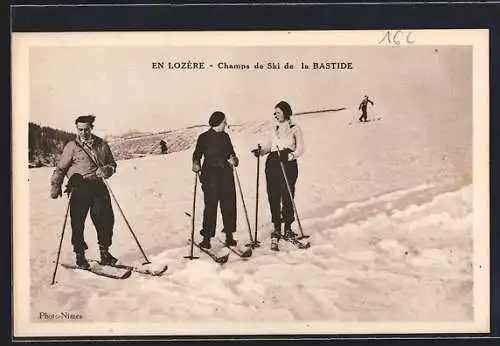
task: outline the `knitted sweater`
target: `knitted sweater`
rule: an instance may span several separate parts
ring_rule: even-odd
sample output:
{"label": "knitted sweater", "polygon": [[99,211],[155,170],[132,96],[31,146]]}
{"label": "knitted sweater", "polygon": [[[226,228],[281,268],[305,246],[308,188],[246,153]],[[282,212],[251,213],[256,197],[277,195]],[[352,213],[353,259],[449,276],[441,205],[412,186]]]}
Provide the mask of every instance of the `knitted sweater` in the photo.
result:
{"label": "knitted sweater", "polygon": [[[65,174],[70,177],[75,173],[79,173],[86,179],[97,179],[96,175],[97,167],[84,150],[84,146],[77,135],[77,138],[67,143],[65,147],[51,179],[51,185],[61,185],[63,182]],[[98,159],[98,163],[111,166],[116,169],[117,165],[108,144],[104,140],[92,134],[92,151],[85,147],[85,150]]]}

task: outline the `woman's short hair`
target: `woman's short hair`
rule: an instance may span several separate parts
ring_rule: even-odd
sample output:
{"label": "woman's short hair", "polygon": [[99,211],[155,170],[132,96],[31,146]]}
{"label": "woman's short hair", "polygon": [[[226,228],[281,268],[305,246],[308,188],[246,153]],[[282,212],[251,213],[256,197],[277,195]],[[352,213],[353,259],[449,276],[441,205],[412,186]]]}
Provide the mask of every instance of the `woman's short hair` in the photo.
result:
{"label": "woman's short hair", "polygon": [[275,108],[277,108],[281,109],[284,115],[284,119],[289,120],[292,115],[292,109],[290,105],[285,101],[281,101],[277,104],[276,104]]}

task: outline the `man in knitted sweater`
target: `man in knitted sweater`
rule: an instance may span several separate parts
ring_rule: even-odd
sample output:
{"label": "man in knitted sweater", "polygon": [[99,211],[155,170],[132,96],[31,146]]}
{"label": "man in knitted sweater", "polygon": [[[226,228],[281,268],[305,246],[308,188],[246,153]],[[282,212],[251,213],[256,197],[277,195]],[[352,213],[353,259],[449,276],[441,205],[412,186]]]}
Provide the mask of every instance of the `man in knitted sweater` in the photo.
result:
{"label": "man in knitted sweater", "polygon": [[71,193],[70,202],[70,211],[72,234],[71,240],[76,257],[76,264],[82,268],[89,268],[90,266],[85,256],[85,251],[88,247],[84,240],[85,220],[89,211],[96,229],[101,259],[101,264],[113,264],[118,261],[108,251],[112,241],[114,222],[114,215],[108,190],[103,180],[112,176],[116,170],[116,163],[108,144],[102,139],[92,134],[93,125],[95,117],[91,115],[77,117],[75,122],[77,133],[76,139],[68,142],[65,147],[51,179],[51,197],[55,199],[63,195],[61,187],[66,175],[69,179],[66,192]]}

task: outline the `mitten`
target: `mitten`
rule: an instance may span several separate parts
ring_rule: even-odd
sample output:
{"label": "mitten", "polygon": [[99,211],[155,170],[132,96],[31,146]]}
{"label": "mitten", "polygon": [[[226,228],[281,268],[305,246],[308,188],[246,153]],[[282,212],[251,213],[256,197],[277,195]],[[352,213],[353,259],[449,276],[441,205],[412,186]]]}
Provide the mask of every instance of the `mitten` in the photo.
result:
{"label": "mitten", "polygon": [[61,196],[62,196],[62,192],[61,185],[57,184],[52,184],[51,187],[51,197],[52,199],[56,199]]}
{"label": "mitten", "polygon": [[200,172],[201,171],[201,167],[199,163],[197,162],[193,162],[192,169],[193,172],[196,173]]}
{"label": "mitten", "polygon": [[111,177],[114,172],[114,167],[109,165],[105,165],[107,166],[100,167],[97,171],[96,175],[99,177],[108,179],[107,178]]}
{"label": "mitten", "polygon": [[230,159],[229,157],[228,161],[232,167],[237,167],[239,163],[239,159],[235,156],[230,156]]}
{"label": "mitten", "polygon": [[80,185],[83,180],[83,176],[82,175],[78,173],[74,173],[70,178],[67,183],[65,188],[64,193],[68,194],[68,195],[73,192],[76,187]]}

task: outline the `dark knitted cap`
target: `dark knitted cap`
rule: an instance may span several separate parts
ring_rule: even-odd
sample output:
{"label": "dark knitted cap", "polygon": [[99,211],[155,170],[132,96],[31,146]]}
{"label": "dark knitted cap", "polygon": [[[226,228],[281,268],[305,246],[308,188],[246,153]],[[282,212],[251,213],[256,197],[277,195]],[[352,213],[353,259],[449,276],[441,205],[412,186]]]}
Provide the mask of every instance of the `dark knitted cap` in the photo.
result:
{"label": "dark knitted cap", "polygon": [[280,101],[275,107],[276,108],[280,108],[283,112],[285,119],[290,119],[291,115],[292,115],[292,111],[291,107],[288,103],[284,101]]}
{"label": "dark knitted cap", "polygon": [[211,127],[215,127],[221,124],[225,118],[225,114],[224,113],[220,111],[216,111],[211,115],[209,120],[209,124]]}
{"label": "dark knitted cap", "polygon": [[75,124],[80,123],[88,123],[92,125],[94,125],[93,124],[95,120],[95,116],[91,115],[87,115],[83,116],[80,116],[75,120]]}

